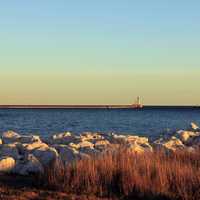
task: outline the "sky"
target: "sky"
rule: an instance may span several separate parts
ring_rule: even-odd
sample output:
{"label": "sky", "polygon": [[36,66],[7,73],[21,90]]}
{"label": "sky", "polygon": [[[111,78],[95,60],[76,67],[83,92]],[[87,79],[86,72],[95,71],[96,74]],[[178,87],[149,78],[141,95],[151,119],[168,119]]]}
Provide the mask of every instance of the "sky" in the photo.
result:
{"label": "sky", "polygon": [[122,0],[103,0],[99,1],[89,0],[76,0],[72,1],[64,0],[7,0],[0,2],[0,104],[131,104],[137,96],[141,97],[144,104],[153,105],[193,105],[200,104],[200,4],[199,0],[167,0],[163,1],[157,0]]}

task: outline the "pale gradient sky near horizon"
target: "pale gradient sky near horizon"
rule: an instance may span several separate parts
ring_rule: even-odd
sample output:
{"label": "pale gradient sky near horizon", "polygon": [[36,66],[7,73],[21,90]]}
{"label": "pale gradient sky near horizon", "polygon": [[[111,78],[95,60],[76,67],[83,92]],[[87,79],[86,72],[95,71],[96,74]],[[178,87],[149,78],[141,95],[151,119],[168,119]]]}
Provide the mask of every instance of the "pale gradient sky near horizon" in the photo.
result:
{"label": "pale gradient sky near horizon", "polygon": [[131,0],[103,0],[99,1],[89,0],[82,1],[78,0],[74,1],[62,0],[55,1],[51,0],[9,0],[0,2],[0,104],[130,104],[138,94],[142,97],[144,104],[175,105],[190,105],[200,104],[200,11],[200,1],[196,0],[168,0],[164,1],[156,0],[143,0],[139,1]]}

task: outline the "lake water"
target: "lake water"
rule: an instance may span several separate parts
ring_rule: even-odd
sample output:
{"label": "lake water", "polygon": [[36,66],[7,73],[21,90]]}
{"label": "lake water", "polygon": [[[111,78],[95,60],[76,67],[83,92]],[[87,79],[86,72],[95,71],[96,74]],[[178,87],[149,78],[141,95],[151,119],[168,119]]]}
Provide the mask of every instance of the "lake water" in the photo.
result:
{"label": "lake water", "polygon": [[135,109],[98,109],[0,109],[0,132],[11,130],[25,134],[37,134],[45,136],[56,133],[66,131],[70,131],[76,133],[80,133],[85,131],[89,131],[93,132],[97,131],[104,132],[111,132],[129,134],[134,134],[152,137],[156,137],[163,133],[167,133],[168,131],[187,128],[192,121],[200,125],[200,108],[171,108],[147,107],[139,110]]}

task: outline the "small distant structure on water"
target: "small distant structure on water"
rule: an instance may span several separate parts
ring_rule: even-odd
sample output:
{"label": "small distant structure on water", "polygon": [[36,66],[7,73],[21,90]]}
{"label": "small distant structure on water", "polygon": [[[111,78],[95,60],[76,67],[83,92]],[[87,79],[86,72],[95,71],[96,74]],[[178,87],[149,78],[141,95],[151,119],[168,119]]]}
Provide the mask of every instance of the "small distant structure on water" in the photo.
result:
{"label": "small distant structure on water", "polygon": [[138,96],[135,101],[131,106],[134,108],[142,108],[144,106],[141,104],[140,97]]}
{"label": "small distant structure on water", "polygon": [[23,108],[23,109],[27,108],[35,109],[33,108],[39,109],[37,108],[44,109],[78,109],[138,109],[143,108],[143,105],[141,104],[140,97],[138,96],[133,104],[123,105],[0,105],[1,110],[2,109],[6,109],[11,108],[19,109]]}

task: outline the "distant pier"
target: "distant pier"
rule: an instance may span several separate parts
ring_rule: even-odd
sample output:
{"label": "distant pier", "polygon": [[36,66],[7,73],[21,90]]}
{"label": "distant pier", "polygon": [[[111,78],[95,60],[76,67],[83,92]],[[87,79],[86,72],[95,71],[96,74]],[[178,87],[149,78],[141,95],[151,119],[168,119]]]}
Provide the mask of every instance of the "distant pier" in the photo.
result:
{"label": "distant pier", "polygon": [[135,109],[142,108],[142,106],[140,105],[136,105],[132,104],[134,105],[0,105],[0,108],[14,108],[12,109],[22,108],[41,109],[56,109],[60,108],[67,109]]}

